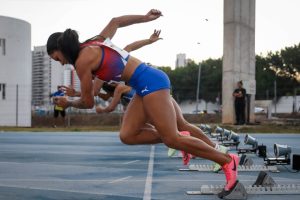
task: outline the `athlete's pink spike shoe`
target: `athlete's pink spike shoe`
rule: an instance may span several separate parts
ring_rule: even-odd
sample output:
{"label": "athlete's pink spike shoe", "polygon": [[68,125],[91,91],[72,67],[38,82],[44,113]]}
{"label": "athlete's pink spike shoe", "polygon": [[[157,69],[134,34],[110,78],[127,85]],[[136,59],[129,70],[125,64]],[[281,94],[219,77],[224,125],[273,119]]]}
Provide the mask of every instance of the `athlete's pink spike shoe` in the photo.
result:
{"label": "athlete's pink spike shoe", "polygon": [[233,154],[229,154],[232,159],[230,163],[226,163],[226,164],[222,166],[222,168],[224,172],[226,179],[226,184],[224,188],[225,191],[227,191],[231,190],[234,186],[237,180],[238,172],[239,157],[237,155]]}
{"label": "athlete's pink spike shoe", "polygon": [[183,164],[184,165],[188,165],[190,161],[191,157],[191,154],[187,153],[183,151],[181,151],[183,156],[182,158]]}
{"label": "athlete's pink spike shoe", "polygon": [[[192,156],[192,155],[183,151],[181,151],[183,158],[182,157],[183,163],[183,165],[188,165]],[[186,131],[181,131],[179,134],[183,136],[190,136],[190,132]]]}

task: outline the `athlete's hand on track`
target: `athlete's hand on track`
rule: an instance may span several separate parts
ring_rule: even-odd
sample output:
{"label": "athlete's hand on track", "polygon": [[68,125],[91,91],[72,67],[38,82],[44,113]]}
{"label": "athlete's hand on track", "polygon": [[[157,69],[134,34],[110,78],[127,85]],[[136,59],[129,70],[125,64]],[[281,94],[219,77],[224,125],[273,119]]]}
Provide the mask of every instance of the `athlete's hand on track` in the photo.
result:
{"label": "athlete's hand on track", "polygon": [[65,109],[69,106],[68,101],[66,97],[55,97],[53,100],[56,105],[64,108]]}
{"label": "athlete's hand on track", "polygon": [[71,97],[75,97],[76,93],[75,89],[71,87],[63,86],[61,86],[61,87],[66,95]]}
{"label": "athlete's hand on track", "polygon": [[96,108],[96,112],[100,114],[101,113],[105,113],[105,109],[100,106],[97,106]]}

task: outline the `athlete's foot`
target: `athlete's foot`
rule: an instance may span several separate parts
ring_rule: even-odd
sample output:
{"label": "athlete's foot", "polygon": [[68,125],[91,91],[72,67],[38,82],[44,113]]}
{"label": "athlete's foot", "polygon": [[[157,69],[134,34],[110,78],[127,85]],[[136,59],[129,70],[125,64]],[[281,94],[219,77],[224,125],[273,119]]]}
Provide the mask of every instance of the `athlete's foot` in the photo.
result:
{"label": "athlete's foot", "polygon": [[[228,151],[228,148],[224,146],[220,145],[219,146],[218,151],[223,152],[221,153],[226,153],[227,155]],[[217,163],[214,163],[213,166],[213,172],[217,172],[221,170],[221,166]]]}
{"label": "athlete's foot", "polygon": [[175,149],[169,148],[168,151],[168,157],[172,157],[176,154],[177,150]]}
{"label": "athlete's foot", "polygon": [[[217,194],[219,198],[223,199],[223,198],[231,193],[230,189],[229,191],[227,191],[223,188],[221,192]],[[235,185],[237,185],[239,181],[237,180],[233,186],[232,189],[235,187],[237,186]]]}
{"label": "athlete's foot", "polygon": [[[188,165],[192,156],[192,155],[186,152],[182,151],[181,150],[183,157],[183,165]],[[184,136],[190,136],[190,132],[186,131],[182,131],[178,133],[181,135]]]}
{"label": "athlete's foot", "polygon": [[226,179],[226,184],[224,188],[225,191],[228,191],[232,189],[236,183],[238,174],[238,170],[239,158],[237,155],[233,154],[229,154],[230,158],[231,156],[231,161],[222,166],[222,168],[224,172]]}
{"label": "athlete's foot", "polygon": [[182,156],[183,164],[184,165],[188,165],[190,161],[191,157],[191,154],[187,153],[183,151],[181,151],[182,153],[183,158]]}

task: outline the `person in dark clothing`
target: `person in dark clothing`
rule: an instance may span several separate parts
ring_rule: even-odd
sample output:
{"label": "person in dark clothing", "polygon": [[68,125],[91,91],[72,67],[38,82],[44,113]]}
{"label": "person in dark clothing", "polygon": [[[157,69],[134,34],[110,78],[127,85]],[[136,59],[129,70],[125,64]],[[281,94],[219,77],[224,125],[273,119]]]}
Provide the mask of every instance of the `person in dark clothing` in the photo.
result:
{"label": "person in dark clothing", "polygon": [[245,105],[246,91],[243,87],[243,83],[242,81],[238,81],[237,84],[237,89],[234,90],[233,95],[235,97],[235,101],[234,103],[235,107],[236,121],[235,125],[240,125],[245,124]]}
{"label": "person in dark clothing", "polygon": [[[58,121],[58,117],[59,115],[60,114],[63,120],[62,120],[65,125],[65,117],[66,113],[64,108],[57,105],[54,105],[54,122],[53,126],[55,129]],[[54,98],[56,97],[60,97],[64,96],[64,92],[61,86],[57,86],[57,91],[51,94],[50,97]]]}

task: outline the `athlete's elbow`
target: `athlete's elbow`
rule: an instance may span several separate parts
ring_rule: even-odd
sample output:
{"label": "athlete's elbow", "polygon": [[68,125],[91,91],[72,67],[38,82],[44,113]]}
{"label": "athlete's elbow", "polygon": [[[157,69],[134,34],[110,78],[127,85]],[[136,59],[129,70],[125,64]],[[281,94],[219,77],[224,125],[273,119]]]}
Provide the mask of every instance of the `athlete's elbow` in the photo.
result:
{"label": "athlete's elbow", "polygon": [[115,17],[111,19],[109,23],[111,27],[112,26],[117,27],[121,27],[121,19],[120,21],[119,17]]}
{"label": "athlete's elbow", "polygon": [[132,49],[128,44],[124,49],[125,51],[130,52],[132,51]]}

